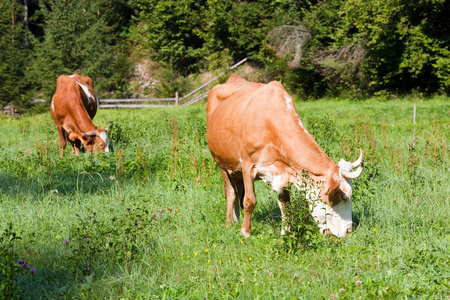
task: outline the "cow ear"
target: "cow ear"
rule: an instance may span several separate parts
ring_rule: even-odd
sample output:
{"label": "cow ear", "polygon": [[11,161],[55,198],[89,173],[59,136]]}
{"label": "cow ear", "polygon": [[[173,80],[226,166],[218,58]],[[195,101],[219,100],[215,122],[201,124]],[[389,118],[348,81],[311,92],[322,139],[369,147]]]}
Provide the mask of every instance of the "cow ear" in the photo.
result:
{"label": "cow ear", "polygon": [[78,140],[81,139],[80,135],[74,132],[71,132],[68,137],[68,138],[70,141],[74,141],[78,139]]}
{"label": "cow ear", "polygon": [[325,188],[325,192],[324,190],[325,195],[329,195],[336,189],[340,186],[340,178],[339,174],[333,173],[333,175],[328,178],[327,177]]}
{"label": "cow ear", "polygon": [[73,131],[70,127],[62,125],[62,128],[70,135]]}

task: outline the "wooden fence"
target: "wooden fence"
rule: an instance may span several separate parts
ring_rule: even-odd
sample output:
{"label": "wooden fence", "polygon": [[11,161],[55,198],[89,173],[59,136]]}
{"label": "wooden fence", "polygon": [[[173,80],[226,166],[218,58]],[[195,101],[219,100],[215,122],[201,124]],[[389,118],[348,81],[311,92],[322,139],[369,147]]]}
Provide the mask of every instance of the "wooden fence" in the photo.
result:
{"label": "wooden fence", "polygon": [[[140,99],[100,99],[100,108],[138,108],[161,107],[187,106],[206,98],[209,90],[204,90],[207,86],[217,80],[231,70],[237,67],[246,62],[248,58],[244,58],[244,59],[235,64],[217,76],[202,85],[193,91],[182,97],[179,97],[178,92],[175,93],[175,97],[171,98],[162,98]],[[140,102],[146,104],[136,104]]]}

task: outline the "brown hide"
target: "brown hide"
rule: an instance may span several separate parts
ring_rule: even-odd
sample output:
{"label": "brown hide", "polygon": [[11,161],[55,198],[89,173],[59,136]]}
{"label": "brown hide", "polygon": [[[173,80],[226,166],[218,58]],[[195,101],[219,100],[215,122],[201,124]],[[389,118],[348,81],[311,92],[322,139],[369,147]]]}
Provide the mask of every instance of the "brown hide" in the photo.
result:
{"label": "brown hide", "polygon": [[[88,77],[82,76],[76,73],[70,76],[66,75],[59,76],[57,80],[57,88],[50,105],[51,116],[57,127],[60,139],[60,156],[63,157],[63,151],[68,140],[72,145],[73,151],[79,153],[82,144],[88,151],[101,152],[105,147],[104,142],[97,134],[106,131],[95,126],[92,120],[96,113],[98,108],[98,101],[93,88],[92,80]],[[87,94],[77,82],[81,83],[90,95],[89,99]]]}
{"label": "brown hide", "polygon": [[95,92],[94,91],[93,84],[92,80],[88,77],[86,76],[82,76],[77,73],[75,73],[73,78],[78,82],[82,84],[88,88],[89,93],[92,97],[87,97],[86,93],[81,93],[82,101],[83,99],[83,104],[91,119],[93,119],[95,116],[98,109],[99,104],[97,96]]}
{"label": "brown hide", "polygon": [[[231,223],[234,201],[237,197],[243,204],[245,212],[241,233],[245,236],[250,235],[250,216],[256,204],[253,181],[258,179],[262,179],[269,174],[279,176],[280,180],[278,188],[280,202],[289,202],[289,194],[285,187],[290,183],[294,183],[303,170],[307,171],[314,180],[324,182],[324,188],[321,194],[323,201],[331,205],[338,204],[344,191],[339,190],[340,181],[339,168],[323,151],[305,128],[301,122],[291,98],[281,84],[275,81],[267,84],[249,82],[237,76],[232,75],[226,83],[216,86],[209,92],[207,107],[207,135],[209,147],[213,157],[221,169],[225,185],[225,192],[227,200],[227,223]],[[235,213],[239,214],[239,206],[234,206]],[[337,194],[331,200],[328,196]]]}

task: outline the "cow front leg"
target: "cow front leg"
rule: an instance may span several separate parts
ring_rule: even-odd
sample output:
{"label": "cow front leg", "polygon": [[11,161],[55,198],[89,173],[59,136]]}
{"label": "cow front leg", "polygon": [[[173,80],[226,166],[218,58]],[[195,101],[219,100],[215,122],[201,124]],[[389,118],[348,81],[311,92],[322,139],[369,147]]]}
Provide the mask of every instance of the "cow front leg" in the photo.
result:
{"label": "cow front leg", "polygon": [[81,147],[81,136],[78,134],[74,132],[72,132],[69,134],[69,138],[68,138],[71,144],[72,148],[72,153],[76,155],[78,155],[80,151]]}
{"label": "cow front leg", "polygon": [[251,168],[247,168],[243,170],[243,174],[244,190],[245,190],[244,195],[243,204],[245,212],[244,215],[244,220],[240,232],[245,237],[249,237],[251,233],[251,216],[254,209],[257,201],[254,189],[254,179],[251,175]]}
{"label": "cow front leg", "polygon": [[278,204],[281,212],[282,220],[286,225],[285,227],[281,229],[281,235],[284,235],[286,232],[287,231],[291,230],[290,229],[287,224],[287,220],[284,211],[286,206],[290,204],[290,191],[286,189],[284,187],[278,195]]}

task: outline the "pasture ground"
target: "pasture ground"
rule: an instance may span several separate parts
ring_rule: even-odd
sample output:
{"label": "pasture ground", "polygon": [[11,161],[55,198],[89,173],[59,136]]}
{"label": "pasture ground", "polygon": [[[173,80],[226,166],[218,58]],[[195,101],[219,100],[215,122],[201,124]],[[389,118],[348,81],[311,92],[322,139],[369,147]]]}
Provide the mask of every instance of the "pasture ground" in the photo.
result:
{"label": "pasture ground", "polygon": [[[208,151],[204,105],[177,109],[101,110],[93,121],[103,127],[111,124],[110,137],[114,143],[114,153],[94,155],[89,153],[73,156],[68,147],[65,158],[59,159],[57,131],[48,113],[16,119],[0,117],[0,234],[3,248],[8,242],[11,234],[6,232],[9,223],[20,238],[14,241],[13,258],[25,261],[29,266],[13,276],[23,299],[329,299],[331,294],[337,299],[448,299],[450,295],[450,169],[449,150],[450,130],[450,102],[444,97],[429,100],[411,99],[386,102],[371,100],[358,102],[329,100],[296,104],[301,120],[326,153],[336,162],[341,158],[355,161],[362,147],[364,154],[364,171],[360,178],[354,180],[353,212],[355,226],[352,234],[342,239],[311,236],[299,245],[291,245],[279,237],[281,225],[275,193],[260,182],[256,188],[258,200],[252,223],[252,236],[245,240],[239,233],[240,224],[225,228],[225,204],[220,173]],[[6,272],[12,263],[2,260],[0,270]],[[412,123],[414,102],[418,104],[416,124]]]}

